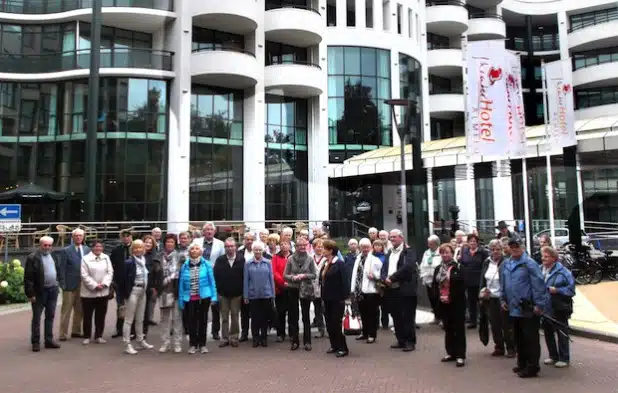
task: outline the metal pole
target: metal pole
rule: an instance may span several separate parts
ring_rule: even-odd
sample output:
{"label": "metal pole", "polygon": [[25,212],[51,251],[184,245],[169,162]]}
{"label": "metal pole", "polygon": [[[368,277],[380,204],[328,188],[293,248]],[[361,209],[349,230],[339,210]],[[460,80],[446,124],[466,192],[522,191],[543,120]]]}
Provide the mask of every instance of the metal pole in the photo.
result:
{"label": "metal pole", "polygon": [[8,263],[9,262],[8,259],[8,238],[9,232],[6,232],[5,235],[5,242],[4,259],[4,263]]}
{"label": "metal pole", "polygon": [[402,229],[404,240],[407,245],[409,241],[408,236],[408,223],[407,200],[407,196],[405,160],[405,145],[406,135],[400,133],[400,153],[401,167],[400,180],[401,184],[400,187],[401,197],[400,195],[401,201]]}
{"label": "metal pole", "polygon": [[527,166],[526,159],[525,156],[522,160],[522,175],[523,191],[524,213],[524,222],[526,238],[526,248],[527,252],[531,252],[531,245],[532,223],[530,219],[529,204],[528,185]]}
{"label": "metal pole", "polygon": [[543,59],[541,59],[542,82],[543,92],[543,110],[545,134],[547,152],[546,153],[546,159],[547,181],[546,189],[548,201],[550,232],[550,236],[552,240],[552,244],[555,240],[555,230],[554,207],[553,179],[550,150],[551,148],[549,136],[548,113],[548,100],[547,89],[548,85],[546,80],[545,63]]}
{"label": "metal pole", "polygon": [[86,190],[86,219],[91,222],[95,220],[96,193],[97,141],[99,110],[99,87],[100,47],[102,16],[102,0],[93,0],[92,9],[90,56],[89,95],[87,140],[86,147],[87,165],[85,173],[87,181]]}

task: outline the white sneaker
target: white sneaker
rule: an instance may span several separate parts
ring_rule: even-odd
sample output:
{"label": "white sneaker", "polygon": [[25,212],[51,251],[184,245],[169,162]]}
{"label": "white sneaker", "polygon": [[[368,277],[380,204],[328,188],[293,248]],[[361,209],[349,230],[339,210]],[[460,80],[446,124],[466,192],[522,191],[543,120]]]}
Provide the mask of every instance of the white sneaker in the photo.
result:
{"label": "white sneaker", "polygon": [[203,348],[202,346],[200,350],[201,354],[205,354],[209,353],[209,351],[207,347],[205,345]]}
{"label": "white sneaker", "polygon": [[188,354],[195,354],[197,350],[198,349],[194,346],[190,346],[188,350]]}
{"label": "white sneaker", "polygon": [[554,364],[554,366],[557,368],[565,368],[569,367],[569,363],[563,361],[559,361]]}
{"label": "white sneaker", "polygon": [[90,343],[90,339],[86,338],[88,339],[84,339],[82,342],[83,345],[89,345]]}
{"label": "white sneaker", "polygon": [[136,343],[139,349],[143,349],[148,350],[153,348],[154,346],[148,343],[144,340],[141,340]]}
{"label": "white sneaker", "polygon": [[185,340],[188,341],[190,340],[190,336],[189,335],[185,335]]}
{"label": "white sneaker", "polygon": [[183,348],[179,345],[175,345],[174,348],[174,353],[181,353],[182,349]]}
{"label": "white sneaker", "polygon": [[95,338],[95,342],[98,344],[105,344],[107,341],[101,337],[100,337],[96,339]]}
{"label": "white sneaker", "polygon": [[553,359],[549,358],[545,359],[543,363],[546,365],[554,365],[556,363]]}
{"label": "white sneaker", "polygon": [[132,344],[128,343],[130,344],[126,344],[125,347],[124,351],[125,353],[130,355],[134,355],[138,353],[135,349]]}
{"label": "white sneaker", "polygon": [[165,343],[158,349],[159,353],[165,353],[169,350],[170,346],[170,344],[169,343]]}

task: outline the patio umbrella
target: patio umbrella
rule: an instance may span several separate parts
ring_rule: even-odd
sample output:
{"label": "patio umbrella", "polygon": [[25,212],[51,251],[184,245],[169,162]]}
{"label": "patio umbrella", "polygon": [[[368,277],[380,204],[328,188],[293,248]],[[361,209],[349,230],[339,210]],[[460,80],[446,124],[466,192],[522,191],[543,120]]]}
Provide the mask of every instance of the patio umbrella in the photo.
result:
{"label": "patio umbrella", "polygon": [[32,202],[59,201],[65,200],[67,196],[65,193],[57,192],[31,183],[0,193],[0,201],[15,201]]}

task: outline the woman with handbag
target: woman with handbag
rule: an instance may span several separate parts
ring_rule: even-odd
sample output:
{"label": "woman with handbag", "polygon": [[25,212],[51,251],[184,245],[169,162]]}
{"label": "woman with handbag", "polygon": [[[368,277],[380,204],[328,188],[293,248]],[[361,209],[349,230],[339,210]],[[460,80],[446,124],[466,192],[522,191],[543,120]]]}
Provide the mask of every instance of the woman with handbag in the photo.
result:
{"label": "woman with handbag", "polygon": [[164,241],[164,247],[160,256],[163,280],[161,290],[159,294],[160,320],[162,326],[161,333],[162,344],[158,351],[165,354],[170,348],[170,332],[173,339],[173,347],[174,353],[181,353],[182,329],[182,323],[180,315],[180,310],[176,301],[178,273],[178,254],[176,250],[177,244],[177,239],[175,234],[167,234]]}
{"label": "woman with handbag", "polygon": [[[372,242],[367,238],[362,238],[359,243],[361,254],[357,257],[352,271],[351,286],[351,291],[355,302],[357,302],[362,324],[362,333],[355,340],[366,340],[367,343],[374,343],[377,336],[380,298],[376,287],[376,283],[379,278],[382,265],[382,261],[375,254],[375,248],[372,254]],[[374,244],[382,241],[377,239]]]}
{"label": "woman with handbag", "polygon": [[83,344],[88,345],[91,341],[93,313],[95,322],[95,332],[94,339],[96,343],[102,344],[106,342],[102,337],[105,325],[105,319],[109,300],[113,297],[114,292],[110,290],[113,277],[113,269],[110,257],[103,253],[104,246],[102,241],[95,240],[91,247],[91,252],[86,255],[82,258],[81,269],[81,285],[80,292],[83,311],[83,329],[84,337]]}
{"label": "woman with handbag", "polygon": [[466,333],[465,324],[466,302],[466,287],[463,274],[457,262],[454,258],[455,250],[451,244],[445,243],[440,246],[439,251],[443,263],[435,269],[434,276],[433,288],[438,291],[437,296],[439,296],[438,309],[443,322],[445,334],[445,347],[447,355],[441,359],[442,362],[456,362],[456,367],[463,367],[465,364],[466,352]]}

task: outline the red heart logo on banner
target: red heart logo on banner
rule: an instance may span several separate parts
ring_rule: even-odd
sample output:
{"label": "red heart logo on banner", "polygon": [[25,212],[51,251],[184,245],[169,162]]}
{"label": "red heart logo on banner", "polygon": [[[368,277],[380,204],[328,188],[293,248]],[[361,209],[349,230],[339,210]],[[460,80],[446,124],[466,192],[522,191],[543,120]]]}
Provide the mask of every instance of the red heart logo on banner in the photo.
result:
{"label": "red heart logo on banner", "polygon": [[517,86],[517,82],[515,76],[511,74],[510,73],[507,77],[507,84],[512,87],[516,87]]}
{"label": "red heart logo on banner", "polygon": [[565,93],[569,93],[571,90],[571,85],[569,84],[564,84],[563,87],[563,92]]}
{"label": "red heart logo on banner", "polygon": [[503,72],[501,68],[499,68],[491,67],[488,72],[488,74],[489,80],[492,85],[497,81],[501,79],[502,79],[502,74]]}

